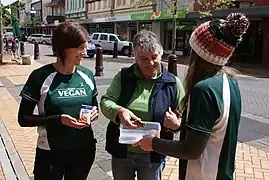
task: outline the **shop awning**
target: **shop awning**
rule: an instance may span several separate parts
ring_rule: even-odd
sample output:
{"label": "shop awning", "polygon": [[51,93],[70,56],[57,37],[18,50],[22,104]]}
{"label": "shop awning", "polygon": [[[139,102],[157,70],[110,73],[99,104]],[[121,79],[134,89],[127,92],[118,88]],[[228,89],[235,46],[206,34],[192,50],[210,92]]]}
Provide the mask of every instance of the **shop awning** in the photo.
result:
{"label": "shop awning", "polygon": [[[226,17],[228,14],[233,13],[243,13],[248,16],[263,17],[269,17],[269,7],[252,7],[248,8],[241,8],[227,9],[212,11],[212,18],[217,18]],[[199,12],[189,12],[186,17],[186,18],[191,19],[200,19],[201,15]]]}

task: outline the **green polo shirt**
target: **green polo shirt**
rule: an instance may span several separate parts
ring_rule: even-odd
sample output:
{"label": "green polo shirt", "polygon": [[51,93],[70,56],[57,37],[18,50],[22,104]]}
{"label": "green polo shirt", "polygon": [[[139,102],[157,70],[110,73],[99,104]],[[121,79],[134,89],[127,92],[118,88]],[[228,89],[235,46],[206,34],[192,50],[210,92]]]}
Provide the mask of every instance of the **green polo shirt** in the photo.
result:
{"label": "green polo shirt", "polygon": [[[98,95],[93,73],[88,69],[82,66],[77,66],[75,72],[69,75],[64,75],[60,73],[54,68],[53,64],[49,64],[33,71],[30,75],[20,94],[21,97],[37,103],[39,115],[49,116],[51,115],[66,114],[78,119],[80,111],[81,105],[92,105],[92,99]],[[82,129],[71,128],[59,123],[55,125],[41,126],[38,127],[38,135],[37,146],[42,149],[49,150],[75,150],[86,146],[93,142],[93,132],[90,126]]]}
{"label": "green polo shirt", "polygon": [[194,130],[202,136],[209,136],[209,140],[204,150],[204,151],[198,159],[190,160],[185,160],[181,159],[179,162],[179,172],[180,180],[187,180],[191,179],[198,180],[232,180],[234,171],[235,156],[240,118],[241,114],[241,97],[237,81],[233,77],[228,77],[228,87],[224,85],[225,79],[221,76],[213,76],[205,79],[196,84],[193,89],[190,96],[190,104],[189,113],[187,119],[187,110],[184,110],[182,121],[182,128],[179,139],[184,140],[188,129]]}

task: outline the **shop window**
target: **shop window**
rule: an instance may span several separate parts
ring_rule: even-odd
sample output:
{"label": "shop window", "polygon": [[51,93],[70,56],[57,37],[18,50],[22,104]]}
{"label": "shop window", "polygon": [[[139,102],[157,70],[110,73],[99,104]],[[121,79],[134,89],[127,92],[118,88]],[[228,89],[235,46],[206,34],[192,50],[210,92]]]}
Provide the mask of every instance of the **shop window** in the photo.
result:
{"label": "shop window", "polygon": [[[187,29],[178,29],[176,35],[176,45],[175,49],[176,51],[180,51],[182,52],[184,56],[188,56],[190,51],[189,43],[189,39],[192,32],[191,28],[187,26],[184,27]],[[166,23],[165,24],[164,41],[164,49],[167,50],[172,50],[172,42],[173,34],[172,25],[168,22]]]}

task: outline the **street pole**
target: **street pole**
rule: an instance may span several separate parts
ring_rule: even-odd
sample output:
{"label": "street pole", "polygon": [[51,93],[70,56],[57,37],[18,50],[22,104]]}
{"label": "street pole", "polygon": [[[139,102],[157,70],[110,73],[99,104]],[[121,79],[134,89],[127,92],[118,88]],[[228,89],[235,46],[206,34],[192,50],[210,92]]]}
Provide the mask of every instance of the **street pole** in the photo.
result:
{"label": "street pole", "polygon": [[3,64],[3,43],[2,32],[3,34],[2,29],[2,1],[0,0],[0,65]]}
{"label": "street pole", "polygon": [[175,54],[176,46],[176,34],[177,36],[176,27],[176,19],[174,14],[173,16],[173,22],[172,20],[173,25],[173,29],[172,42],[172,54]]}
{"label": "street pole", "polygon": [[172,54],[175,54],[176,46],[176,39],[177,31],[176,33],[177,29],[177,23],[176,25],[177,21],[176,23],[177,18],[176,20],[177,10],[177,0],[174,0],[173,3],[173,14],[172,25],[173,29],[172,40]]}

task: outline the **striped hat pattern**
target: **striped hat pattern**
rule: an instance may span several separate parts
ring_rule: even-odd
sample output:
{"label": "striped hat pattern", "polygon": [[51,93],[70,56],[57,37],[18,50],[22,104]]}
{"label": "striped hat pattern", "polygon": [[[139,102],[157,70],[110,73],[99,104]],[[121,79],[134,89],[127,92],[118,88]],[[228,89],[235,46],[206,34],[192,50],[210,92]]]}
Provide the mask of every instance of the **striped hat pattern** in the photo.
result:
{"label": "striped hat pattern", "polygon": [[[226,40],[228,35],[225,34],[220,30],[224,38],[216,37],[217,35],[212,32],[210,24],[212,22],[210,21],[202,24],[193,32],[190,38],[189,43],[192,49],[202,58],[208,62],[216,65],[223,66],[226,64],[229,59],[233,54],[235,50],[235,45]],[[218,21],[226,23],[230,35],[232,34],[233,38],[238,42],[242,40],[242,36],[246,31],[248,29],[249,23],[248,19],[242,14],[238,13],[232,13],[227,17],[226,21]],[[222,25],[220,28],[226,27]]]}

